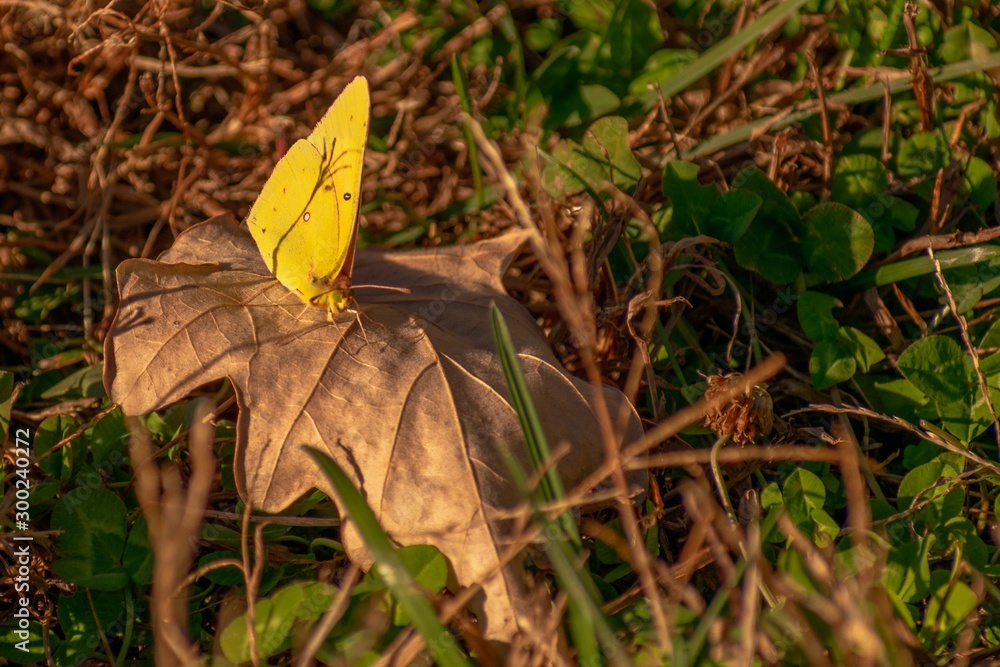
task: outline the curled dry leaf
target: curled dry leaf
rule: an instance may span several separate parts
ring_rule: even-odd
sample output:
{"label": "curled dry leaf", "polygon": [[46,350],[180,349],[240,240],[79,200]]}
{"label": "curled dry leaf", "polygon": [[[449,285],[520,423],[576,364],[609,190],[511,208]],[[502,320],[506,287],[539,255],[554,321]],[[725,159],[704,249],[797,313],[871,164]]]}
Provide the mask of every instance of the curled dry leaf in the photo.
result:
{"label": "curled dry leaf", "polygon": [[[122,304],[106,343],[105,387],[126,414],[146,414],[181,399],[198,386],[227,376],[235,386],[240,410],[234,467],[240,492],[257,509],[279,513],[312,487],[335,494],[302,445],[321,447],[353,478],[389,535],[399,544],[432,544],[450,558],[460,583],[484,585],[485,636],[509,640],[527,606],[520,566],[501,567],[501,557],[512,536],[509,510],[521,502],[503,459],[507,451],[528,468],[523,438],[495,350],[487,308],[495,301],[508,324],[551,446],[570,445],[558,468],[569,489],[604,463],[604,450],[591,405],[592,387],[562,370],[529,312],[504,292],[500,277],[525,238],[519,232],[467,246],[408,252],[359,251],[353,282],[407,288],[409,293],[359,288],[360,312],[346,311],[328,321],[326,311],[304,305],[269,273],[247,231],[221,216],[187,230],[159,260],[128,259],[116,269]],[[629,443],[642,436],[638,417],[619,390],[605,386],[602,390],[613,416],[623,407],[628,416],[621,441]],[[352,558],[365,564],[367,553],[348,521],[342,538]],[[644,487],[645,474],[631,480]]]}

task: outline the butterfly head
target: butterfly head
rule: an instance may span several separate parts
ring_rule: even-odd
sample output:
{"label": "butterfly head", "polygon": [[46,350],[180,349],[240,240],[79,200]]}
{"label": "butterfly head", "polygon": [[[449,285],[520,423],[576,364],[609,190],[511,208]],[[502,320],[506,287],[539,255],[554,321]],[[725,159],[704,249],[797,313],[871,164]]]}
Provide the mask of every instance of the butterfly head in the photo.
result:
{"label": "butterfly head", "polygon": [[314,283],[321,291],[309,299],[310,305],[328,310],[331,315],[340,313],[349,308],[353,300],[353,293],[351,287],[351,281],[349,276],[340,274],[331,283],[327,282],[322,286],[318,284],[320,280],[314,278]]}

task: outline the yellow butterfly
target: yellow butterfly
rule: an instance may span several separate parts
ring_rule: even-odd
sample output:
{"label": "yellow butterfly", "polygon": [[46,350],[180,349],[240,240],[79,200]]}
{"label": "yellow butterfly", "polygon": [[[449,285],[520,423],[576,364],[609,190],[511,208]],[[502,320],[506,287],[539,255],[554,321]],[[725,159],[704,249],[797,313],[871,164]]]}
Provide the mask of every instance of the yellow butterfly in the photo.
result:
{"label": "yellow butterfly", "polygon": [[267,266],[282,284],[299,295],[305,303],[339,313],[347,308],[352,297],[351,282],[360,203],[362,169],[370,116],[370,100],[367,80],[360,76],[350,82],[307,138],[295,142],[276,166],[253,206],[246,222]]}

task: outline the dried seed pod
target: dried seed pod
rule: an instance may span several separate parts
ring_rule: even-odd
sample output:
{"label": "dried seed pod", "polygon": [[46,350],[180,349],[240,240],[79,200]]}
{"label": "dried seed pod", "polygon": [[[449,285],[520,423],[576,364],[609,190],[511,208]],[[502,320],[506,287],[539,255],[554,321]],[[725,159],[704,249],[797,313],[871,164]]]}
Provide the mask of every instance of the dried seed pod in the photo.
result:
{"label": "dried seed pod", "polygon": [[[737,444],[742,446],[752,443],[756,436],[770,434],[774,425],[774,419],[772,399],[764,387],[758,385],[750,388],[742,394],[738,395],[729,402],[705,415],[704,424],[718,436],[728,435]],[[711,399],[724,391],[728,385],[742,381],[742,374],[738,373],[712,375],[706,378],[709,386],[704,395],[706,399]]]}

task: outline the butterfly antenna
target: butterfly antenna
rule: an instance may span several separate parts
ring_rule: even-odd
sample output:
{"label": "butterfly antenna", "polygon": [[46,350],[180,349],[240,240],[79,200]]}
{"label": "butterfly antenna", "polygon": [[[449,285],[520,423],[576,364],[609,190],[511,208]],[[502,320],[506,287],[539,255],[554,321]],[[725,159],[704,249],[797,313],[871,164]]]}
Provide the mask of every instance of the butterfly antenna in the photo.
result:
{"label": "butterfly antenna", "polygon": [[411,294],[413,291],[407,288],[391,286],[373,285],[351,285],[352,290],[363,289],[376,289],[397,292],[407,294]]}

